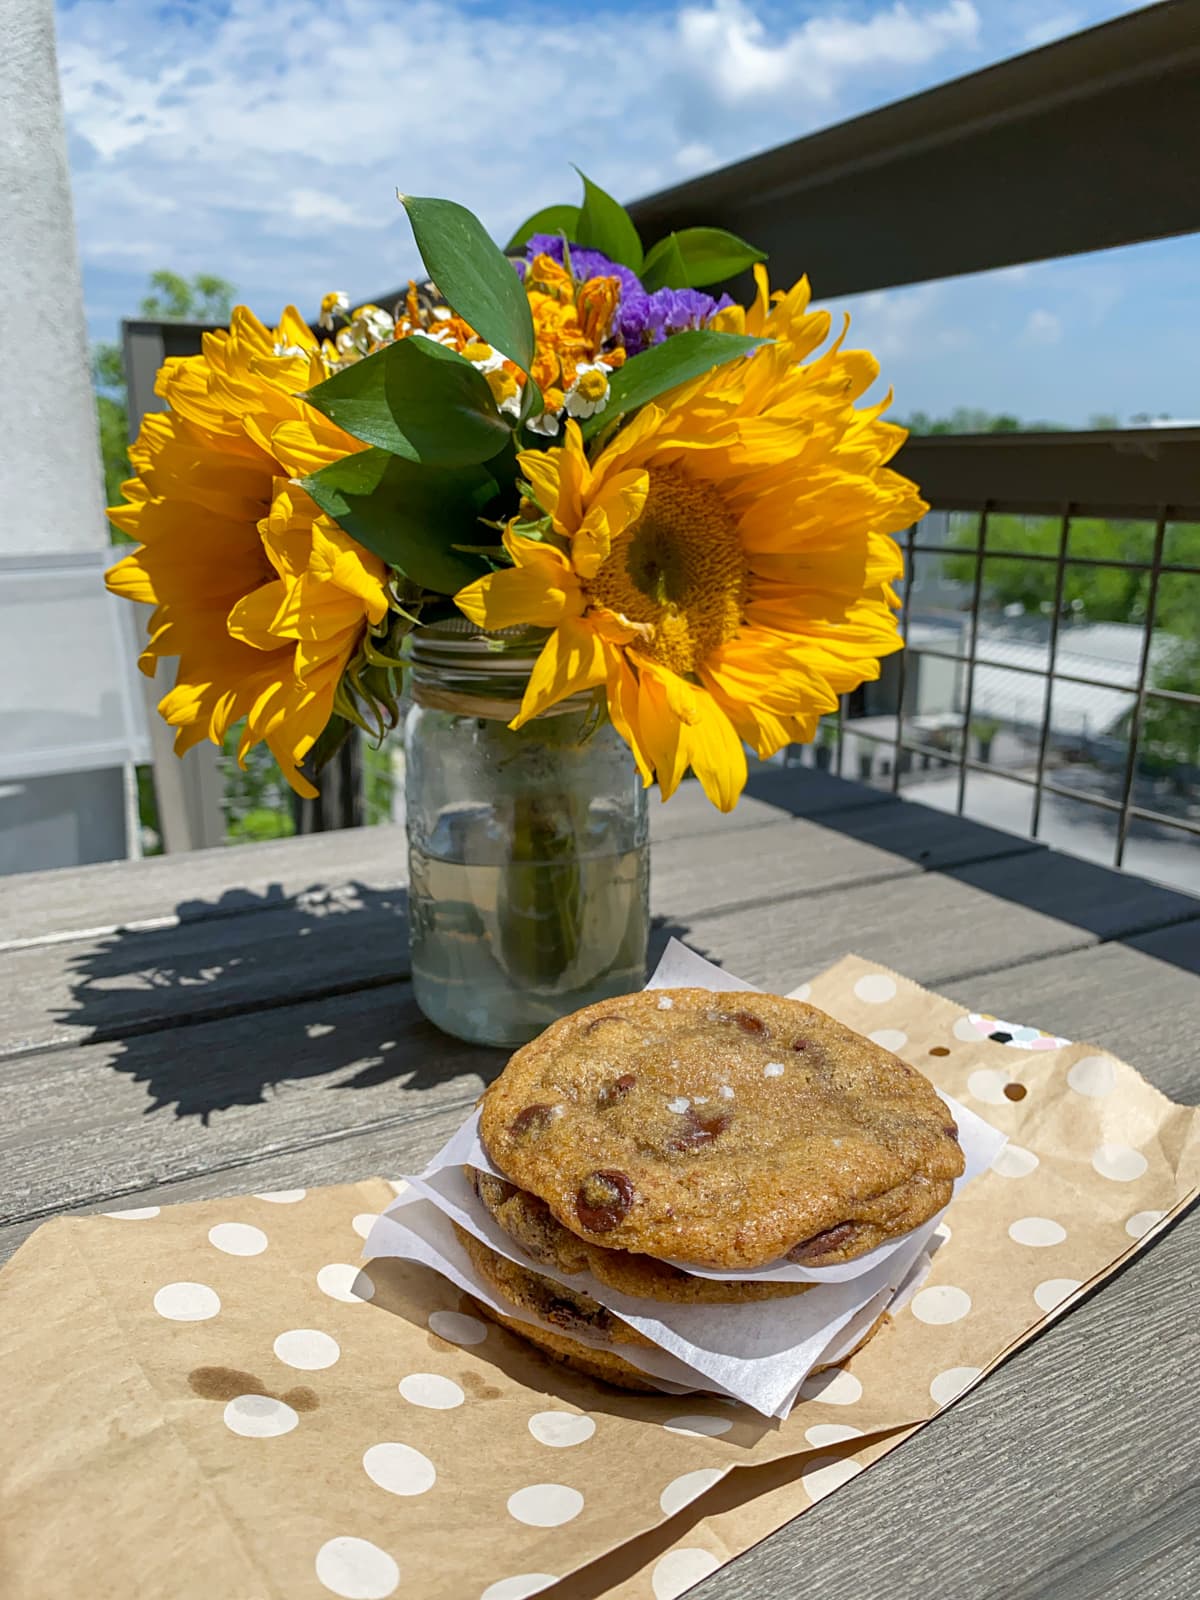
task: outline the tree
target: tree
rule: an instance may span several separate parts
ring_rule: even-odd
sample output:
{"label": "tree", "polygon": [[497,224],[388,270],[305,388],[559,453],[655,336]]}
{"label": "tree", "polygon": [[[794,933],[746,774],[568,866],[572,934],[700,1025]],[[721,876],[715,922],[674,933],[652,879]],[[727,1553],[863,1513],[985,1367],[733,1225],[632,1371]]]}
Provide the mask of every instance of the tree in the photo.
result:
{"label": "tree", "polygon": [[[93,347],[92,365],[107,502],[114,505],[122,500],[120,485],[132,474],[127,452],[128,414],[122,351],[116,343],[100,343]],[[148,291],[139,304],[139,315],[147,320],[162,321],[188,320],[204,322],[228,322],[235,292],[234,285],[213,274],[197,274],[189,280],[165,268],[150,275]]]}
{"label": "tree", "polygon": [[1041,420],[1026,422],[1010,414],[994,414],[982,409],[958,406],[948,417],[932,417],[924,411],[916,411],[906,419],[897,419],[914,436],[1060,431],[1065,431],[1065,424]]}

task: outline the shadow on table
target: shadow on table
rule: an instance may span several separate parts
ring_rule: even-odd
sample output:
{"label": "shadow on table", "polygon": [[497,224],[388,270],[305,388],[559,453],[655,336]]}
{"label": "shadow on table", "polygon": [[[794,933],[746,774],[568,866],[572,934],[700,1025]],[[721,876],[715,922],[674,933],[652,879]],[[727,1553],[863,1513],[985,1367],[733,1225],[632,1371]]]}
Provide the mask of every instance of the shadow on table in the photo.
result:
{"label": "shadow on table", "polygon": [[1192,973],[1200,973],[1200,899],[1138,876],[1073,856],[1018,835],[921,804],[918,796],[896,796],[804,767],[773,768],[752,774],[745,793],[790,815],[888,852],[928,873],[937,873],[1085,931],[1097,939],[1134,945],[1159,929],[1188,924],[1177,938],[1154,943],[1153,955]]}
{"label": "shadow on table", "polygon": [[[332,888],[319,884],[291,897],[275,884],[259,895],[238,888],[214,900],[181,901],[172,918],[114,931],[71,958],[71,1004],[56,1020],[86,1032],[86,1042],[109,1047],[111,1068],[147,1085],[148,1112],[172,1107],[177,1117],[197,1117],[206,1124],[213,1112],[265,1103],[281,1085],[318,1078],[335,1090],[369,1090],[393,1082],[404,1092],[435,1088],[458,1078],[490,1081],[510,1053],[470,1045],[441,1033],[418,1011],[408,979],[408,902],[404,888],[376,889],[356,882]],[[651,965],[671,937],[687,938],[687,927],[659,920],[652,931]]]}

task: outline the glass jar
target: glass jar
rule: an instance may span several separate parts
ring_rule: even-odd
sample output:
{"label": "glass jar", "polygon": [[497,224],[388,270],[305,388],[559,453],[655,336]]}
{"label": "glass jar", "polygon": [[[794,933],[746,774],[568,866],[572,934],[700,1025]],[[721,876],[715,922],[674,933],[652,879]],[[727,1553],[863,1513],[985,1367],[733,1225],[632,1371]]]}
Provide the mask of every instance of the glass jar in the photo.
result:
{"label": "glass jar", "polygon": [[507,725],[516,714],[545,635],[522,628],[487,635],[464,618],[418,628],[411,637],[409,685],[413,702],[405,726],[411,968],[415,997],[422,1012],[442,1030],[473,1042],[509,1046],[526,1043],[555,1019],[588,1004],[643,987],[649,934],[647,798],[628,748],[604,715],[602,699],[591,693],[562,702],[514,733]]}

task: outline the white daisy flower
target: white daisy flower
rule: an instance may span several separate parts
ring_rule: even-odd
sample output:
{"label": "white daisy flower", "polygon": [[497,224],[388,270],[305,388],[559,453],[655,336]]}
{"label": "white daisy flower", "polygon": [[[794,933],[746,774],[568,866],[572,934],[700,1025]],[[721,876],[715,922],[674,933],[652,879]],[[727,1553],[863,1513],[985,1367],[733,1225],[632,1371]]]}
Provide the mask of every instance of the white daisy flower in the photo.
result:
{"label": "white daisy flower", "polygon": [[584,419],[604,410],[608,402],[610,391],[608,377],[610,369],[603,363],[579,363],[575,382],[565,395],[565,409],[572,418]]}
{"label": "white daisy flower", "polygon": [[525,425],[528,430],[547,437],[554,437],[560,432],[560,421],[561,413],[545,410],[539,415],[528,419]]}
{"label": "white daisy flower", "polygon": [[322,300],[319,320],[319,324],[323,329],[333,330],[336,315],[347,312],[349,305],[349,296],[342,291],[333,291],[325,295]]}

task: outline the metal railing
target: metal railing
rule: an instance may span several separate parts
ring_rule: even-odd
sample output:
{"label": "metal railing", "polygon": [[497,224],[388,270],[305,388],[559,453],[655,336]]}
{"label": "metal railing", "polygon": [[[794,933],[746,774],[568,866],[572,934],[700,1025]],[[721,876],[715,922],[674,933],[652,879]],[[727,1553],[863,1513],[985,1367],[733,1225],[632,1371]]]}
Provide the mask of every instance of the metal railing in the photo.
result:
{"label": "metal railing", "polygon": [[[843,695],[837,719],[836,772],[844,774],[849,739],[884,750],[892,792],[907,790],[913,755],[956,776],[955,813],[967,813],[968,774],[977,773],[1033,791],[1028,836],[1042,836],[1045,796],[1053,795],[1116,817],[1113,865],[1123,865],[1132,822],[1139,821],[1184,836],[1200,836],[1200,805],[1175,815],[1137,801],[1147,708],[1157,701],[1188,709],[1200,738],[1200,667],[1194,689],[1159,687],[1151,677],[1161,585],[1166,576],[1200,581],[1200,565],[1165,559],[1168,531],[1178,524],[1200,523],[1200,428],[1083,434],[1006,435],[910,439],[897,461],[917,479],[933,511],[959,514],[958,537],[948,544],[927,541],[918,523],[902,538],[906,567],[899,627],[907,645],[893,668],[894,728],[887,732],[861,726],[863,708],[858,696]],[[1070,569],[1117,571],[1146,578],[1139,641],[1132,681],[1062,669],[1066,580]],[[1128,694],[1130,700],[1119,794],[1115,797],[1062,784],[1052,774],[1054,690],[1058,684]],[[1043,659],[1035,665],[990,655],[982,627],[986,594],[985,563],[1031,563],[1052,576]],[[978,668],[992,668],[1041,681],[1044,691],[1028,770],[1007,769],[970,753]],[[923,563],[936,562],[942,571],[947,560],[974,565],[961,613],[965,649],[940,649],[912,640],[915,584]],[[961,703],[950,719],[956,721],[957,750],[929,741],[907,691],[924,657],[961,668]],[[1087,517],[1148,519],[1154,528],[1147,558],[1085,556],[1073,553],[1070,538],[1077,520]],[[1002,511],[1058,518],[1057,548],[1053,552],[1006,549],[988,537]],[[963,513],[977,520],[974,540],[961,538]],[[1197,583],[1193,607],[1200,641],[1200,587]]]}

